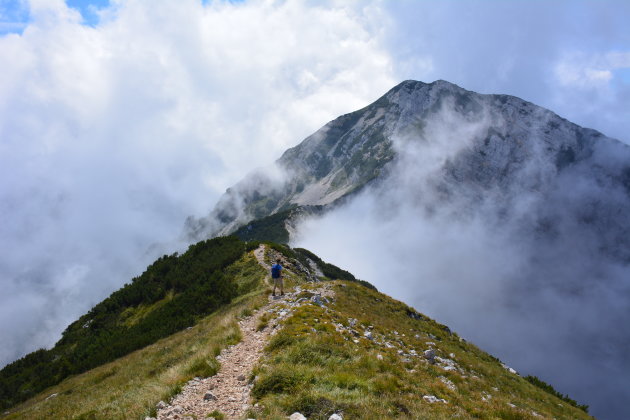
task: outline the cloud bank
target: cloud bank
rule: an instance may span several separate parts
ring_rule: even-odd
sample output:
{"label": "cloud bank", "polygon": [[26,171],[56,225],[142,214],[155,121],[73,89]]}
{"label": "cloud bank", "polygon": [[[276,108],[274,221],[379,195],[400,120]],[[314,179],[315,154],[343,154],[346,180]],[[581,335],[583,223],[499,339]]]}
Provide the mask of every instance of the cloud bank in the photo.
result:
{"label": "cloud bank", "polygon": [[52,345],[67,324],[144,269],[159,254],[176,251],[186,216],[206,213],[223,191],[253,168],[273,162],[286,148],[336,115],[368,103],[393,84],[389,58],[370,31],[379,11],[364,7],[346,8],[266,1],[248,5],[187,1],[155,4],[144,2],[116,2],[101,11],[101,23],[93,27],[83,25],[81,15],[62,1],[29,1],[30,22],[21,35],[11,33],[0,38],[0,201],[0,283],[4,291],[0,300],[0,366],[38,347]]}

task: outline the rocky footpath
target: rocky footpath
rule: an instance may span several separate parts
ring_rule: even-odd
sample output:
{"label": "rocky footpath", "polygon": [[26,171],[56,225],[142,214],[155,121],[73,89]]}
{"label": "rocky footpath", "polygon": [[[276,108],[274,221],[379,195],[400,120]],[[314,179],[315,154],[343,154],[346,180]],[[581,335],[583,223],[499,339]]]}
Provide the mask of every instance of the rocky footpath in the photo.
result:
{"label": "rocky footpath", "polygon": [[[334,294],[329,284],[320,283],[316,289],[308,291],[309,298],[305,298],[302,289],[298,287],[282,296],[270,296],[267,304],[258,310],[254,314],[239,321],[242,337],[240,342],[224,349],[217,358],[221,365],[219,372],[214,376],[207,378],[194,378],[184,386],[181,393],[176,396],[168,403],[160,401],[157,406],[157,419],[148,417],[144,420],[189,420],[207,418],[212,412],[219,412],[229,419],[242,419],[252,407],[250,395],[253,385],[252,370],[262,356],[264,348],[270,337],[281,329],[281,322],[292,314],[295,309],[306,304],[323,305],[333,300]],[[254,253],[262,267],[269,268],[264,259],[264,249],[261,245]],[[294,413],[290,419],[305,418],[300,413]],[[341,419],[339,415],[332,415],[330,420]]]}

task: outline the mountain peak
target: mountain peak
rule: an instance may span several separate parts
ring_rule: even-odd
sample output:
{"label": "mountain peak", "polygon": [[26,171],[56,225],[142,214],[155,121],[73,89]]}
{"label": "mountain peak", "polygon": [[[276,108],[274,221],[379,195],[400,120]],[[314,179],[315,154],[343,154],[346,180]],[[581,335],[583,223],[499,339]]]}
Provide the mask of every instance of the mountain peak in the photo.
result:
{"label": "mountain peak", "polygon": [[[414,139],[418,141],[428,135],[425,130],[427,124],[444,123],[444,111],[461,123],[479,122],[492,115],[491,120],[476,128],[476,138],[468,140],[458,136],[455,140],[473,142],[458,155],[463,163],[460,168],[443,168],[450,179],[454,177],[466,183],[482,183],[485,189],[498,184],[508,184],[509,173],[519,171],[525,161],[532,158],[532,153],[542,153],[539,159],[550,162],[538,169],[553,172],[558,164],[563,166],[571,156],[577,159],[587,158],[592,152],[595,142],[602,136],[592,130],[581,128],[559,117],[550,111],[517,98],[505,95],[485,95],[464,89],[453,83],[441,79],[429,83],[413,80],[402,81],[375,102],[362,109],[341,116],[330,122],[296,146],[286,151],[276,163],[288,175],[285,182],[278,182],[258,172],[249,176],[226,193],[210,216],[202,219],[190,218],[187,222],[188,233],[194,239],[233,232],[248,222],[301,206],[326,206],[361,189],[373,181],[384,178],[390,171],[391,164],[404,148],[395,146],[395,138]],[[478,151],[475,156],[463,157],[474,149]],[[522,180],[523,185],[530,185],[533,181],[529,178]],[[540,176],[544,179],[555,175],[550,172]],[[432,136],[424,140],[430,142],[436,139]]]}
{"label": "mountain peak", "polygon": [[436,80],[430,83],[425,83],[425,82],[409,79],[401,82],[397,85],[388,91],[385,95],[386,96],[391,93],[396,92],[403,90],[408,91],[414,91],[429,88],[429,89],[452,90],[464,90],[459,86],[446,80],[440,79]]}

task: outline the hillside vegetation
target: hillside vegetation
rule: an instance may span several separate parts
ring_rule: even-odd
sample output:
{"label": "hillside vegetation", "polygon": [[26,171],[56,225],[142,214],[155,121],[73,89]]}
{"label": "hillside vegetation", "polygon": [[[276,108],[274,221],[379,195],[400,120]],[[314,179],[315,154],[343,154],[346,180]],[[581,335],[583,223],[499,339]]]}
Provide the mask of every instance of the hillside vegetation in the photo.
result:
{"label": "hillside vegetation", "polygon": [[[280,311],[288,313],[281,322],[282,327],[267,344],[266,353],[250,376],[254,406],[247,415],[259,419],[283,419],[296,410],[313,419],[326,419],[333,413],[340,413],[347,419],[418,418],[541,419],[590,419],[586,413],[557,397],[558,393],[548,385],[538,387],[505,368],[499,360],[482,351],[453,332],[404,304],[378,292],[368,283],[357,280],[348,272],[327,264],[308,251],[267,243],[265,258],[269,262],[281,256],[287,271],[287,288],[300,286],[300,290],[288,298],[288,307],[260,312],[262,329]],[[143,281],[145,287],[169,284],[161,293],[144,292],[151,298],[129,305],[115,305],[121,295],[137,296],[128,284],[69,327],[61,341],[73,339],[75,343],[82,343],[80,333],[85,323],[103,313],[118,314],[109,325],[114,329],[132,331],[134,327],[159,314],[185,319],[192,324],[173,322],[177,326],[191,326],[157,339],[153,343],[80,374],[74,374],[13,408],[1,417],[8,419],[141,419],[155,415],[157,401],[169,401],[191,378],[213,376],[221,366],[216,357],[225,347],[241,341],[238,319],[253,315],[268,302],[269,289],[264,280],[266,272],[258,263],[251,250],[259,244],[242,242],[234,238],[221,238],[194,245],[185,255],[165,257],[153,264],[136,282]],[[172,278],[161,268],[166,261],[171,261],[171,269],[183,276],[198,265],[213,267],[212,275],[205,276],[202,285],[189,278],[189,287],[179,288],[163,279]],[[218,298],[181,298],[189,290],[208,290],[214,276],[218,276],[227,303],[220,304]],[[332,299],[322,301],[314,294],[320,280],[331,280]],[[313,263],[317,265],[321,277],[313,275]]]}
{"label": "hillside vegetation", "polygon": [[219,363],[215,358],[223,348],[239,341],[242,334],[236,322],[241,314],[250,312],[266,301],[261,282],[265,273],[250,253],[228,268],[227,273],[238,285],[254,285],[255,290],[237,298],[214,313],[202,319],[192,328],[182,330],[132,353],[81,374],[72,376],[21,404],[11,409],[9,414],[0,418],[9,419],[126,420],[132,419],[143,420],[147,416],[155,414],[156,403],[161,400],[167,401],[181,390],[184,383],[194,377],[211,376],[218,371]]}
{"label": "hillside vegetation", "polygon": [[238,296],[251,291],[254,283],[240,286],[226,275],[225,269],[258,244],[248,244],[233,237],[220,237],[191,245],[185,254],[163,256],[147,268],[145,272],[98,304],[85,315],[69,325],[56,345],[50,350],[38,350],[8,365],[0,371],[0,408],[4,409],[28,398],[71,375],[83,372],[143,347],[184,328],[191,326],[200,318],[216,310]]}
{"label": "hillside vegetation", "polygon": [[[591,419],[587,413],[558,398],[555,390],[539,388],[509,370],[497,359],[461,338],[447,327],[432,320],[404,304],[357,283],[336,280],[334,284],[335,298],[332,304],[297,306],[283,328],[267,345],[267,355],[253,374],[255,379],[253,392],[261,408],[257,418],[280,419],[297,410],[311,419],[327,419],[332,413],[342,413],[344,418],[359,419],[411,418],[418,419],[476,418],[481,419]],[[313,294],[306,290],[295,298],[310,298]]]}

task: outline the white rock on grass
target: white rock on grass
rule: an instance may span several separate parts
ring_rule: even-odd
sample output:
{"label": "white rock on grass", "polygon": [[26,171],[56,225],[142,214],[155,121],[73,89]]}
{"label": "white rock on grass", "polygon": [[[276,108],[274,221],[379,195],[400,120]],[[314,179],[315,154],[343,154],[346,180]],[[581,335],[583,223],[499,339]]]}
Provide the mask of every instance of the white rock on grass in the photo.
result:
{"label": "white rock on grass", "polygon": [[426,359],[430,361],[432,361],[435,359],[436,355],[434,350],[433,349],[429,349],[425,351],[424,350],[423,354]]}
{"label": "white rock on grass", "polygon": [[422,398],[426,401],[430,403],[435,403],[437,402],[446,403],[444,404],[448,403],[445,399],[437,398],[436,396],[432,395],[426,395]]}
{"label": "white rock on grass", "polygon": [[439,378],[441,382],[445,384],[449,389],[455,391],[456,389],[456,387],[454,383],[447,378],[443,376],[440,376]]}
{"label": "white rock on grass", "polygon": [[511,373],[514,374],[518,374],[517,371],[507,365],[502,363],[503,364],[501,364],[503,368],[507,370]]}
{"label": "white rock on grass", "polygon": [[163,409],[167,407],[167,404],[163,401],[161,401],[157,403],[156,408],[159,409]]}
{"label": "white rock on grass", "polygon": [[307,420],[307,418],[305,416],[298,412],[296,412],[289,416],[289,420]]}
{"label": "white rock on grass", "polygon": [[328,420],[343,420],[343,417],[339,414],[335,413],[330,416]]}

